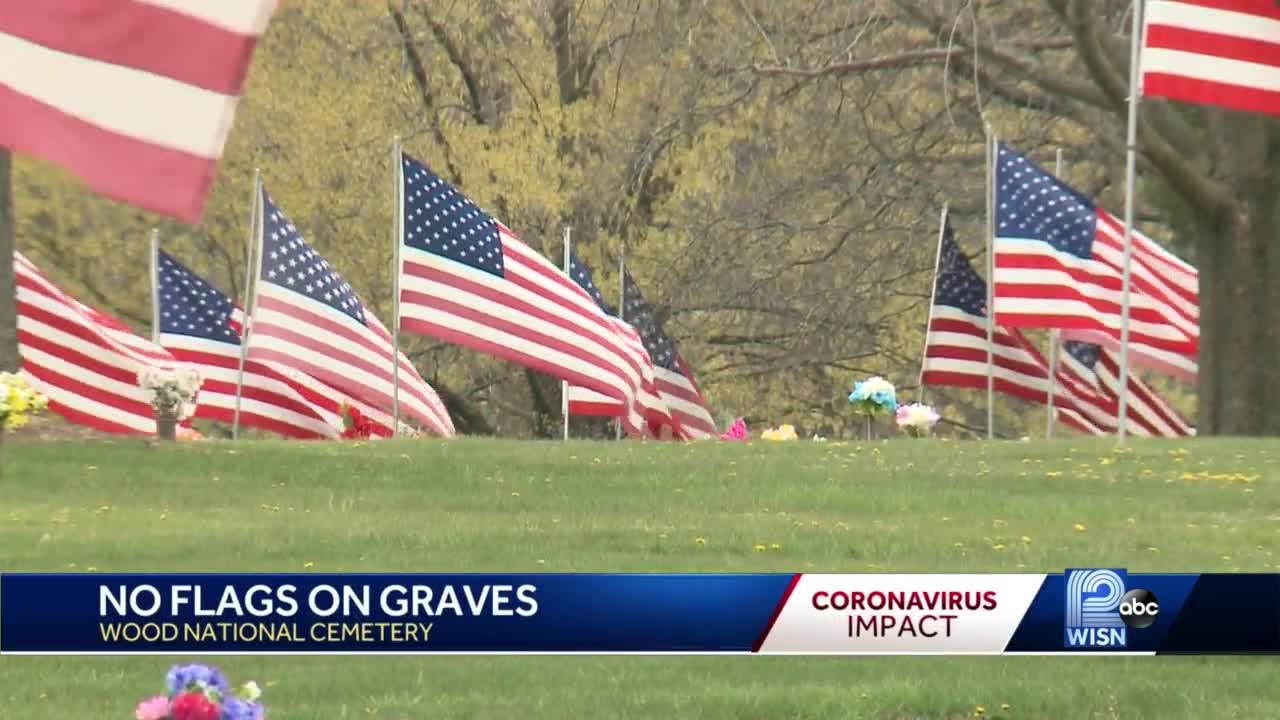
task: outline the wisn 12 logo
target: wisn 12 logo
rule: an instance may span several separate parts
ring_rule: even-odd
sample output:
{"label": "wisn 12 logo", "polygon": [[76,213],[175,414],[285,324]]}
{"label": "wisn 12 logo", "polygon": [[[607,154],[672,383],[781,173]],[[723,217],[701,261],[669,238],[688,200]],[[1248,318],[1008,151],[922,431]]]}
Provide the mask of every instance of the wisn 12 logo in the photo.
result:
{"label": "wisn 12 logo", "polygon": [[1123,649],[1128,645],[1127,629],[1141,629],[1153,625],[1159,613],[1158,599],[1149,590],[1137,588],[1127,589],[1127,574],[1125,570],[1105,569],[1078,569],[1065,572],[1065,599],[1064,640],[1066,648],[1092,648]]}

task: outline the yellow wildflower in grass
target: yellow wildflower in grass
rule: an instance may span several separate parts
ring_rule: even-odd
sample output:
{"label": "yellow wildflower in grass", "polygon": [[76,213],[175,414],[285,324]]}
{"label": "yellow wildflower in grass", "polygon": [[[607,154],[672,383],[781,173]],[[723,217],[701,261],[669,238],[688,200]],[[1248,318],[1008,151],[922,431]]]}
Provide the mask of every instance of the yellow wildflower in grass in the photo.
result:
{"label": "yellow wildflower in grass", "polygon": [[763,552],[766,550],[766,546],[762,544],[755,544],[754,547],[754,551],[760,553],[758,552]]}
{"label": "yellow wildflower in grass", "polygon": [[770,545],[770,549],[773,551],[781,551],[781,547],[779,543],[774,543]]}
{"label": "yellow wildflower in grass", "polygon": [[973,714],[976,717],[981,717],[985,716],[986,710],[984,706],[979,705],[974,707]]}
{"label": "yellow wildflower in grass", "polygon": [[1008,703],[1002,703],[1000,707],[1001,710],[1007,712],[1011,710],[1012,709],[1010,704]]}
{"label": "yellow wildflower in grass", "polygon": [[1028,536],[1024,535],[1021,537],[1021,541],[1025,544],[1029,544],[1032,543],[1032,538]]}
{"label": "yellow wildflower in grass", "polygon": [[16,430],[26,425],[31,415],[47,408],[47,398],[32,387],[22,375],[3,371],[0,375],[0,416],[5,430]]}
{"label": "yellow wildflower in grass", "polygon": [[703,537],[700,536],[695,538],[695,543],[698,545],[705,545],[708,541]]}
{"label": "yellow wildflower in grass", "polygon": [[1086,531],[1087,529],[1085,525],[1077,522],[1074,526],[1074,530],[1081,533]]}
{"label": "yellow wildflower in grass", "polygon": [[1002,551],[1007,547],[1002,543],[997,543],[992,546],[993,550],[998,552]]}

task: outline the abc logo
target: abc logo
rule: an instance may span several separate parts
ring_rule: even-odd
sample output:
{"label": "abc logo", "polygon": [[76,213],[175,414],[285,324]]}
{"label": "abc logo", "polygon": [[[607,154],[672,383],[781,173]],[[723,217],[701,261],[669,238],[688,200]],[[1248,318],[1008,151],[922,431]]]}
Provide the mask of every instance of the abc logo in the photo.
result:
{"label": "abc logo", "polygon": [[1148,627],[1155,623],[1159,610],[1159,606],[1156,596],[1150,591],[1143,589],[1134,589],[1126,593],[1122,598],[1118,609],[1120,617],[1127,627],[1137,629]]}

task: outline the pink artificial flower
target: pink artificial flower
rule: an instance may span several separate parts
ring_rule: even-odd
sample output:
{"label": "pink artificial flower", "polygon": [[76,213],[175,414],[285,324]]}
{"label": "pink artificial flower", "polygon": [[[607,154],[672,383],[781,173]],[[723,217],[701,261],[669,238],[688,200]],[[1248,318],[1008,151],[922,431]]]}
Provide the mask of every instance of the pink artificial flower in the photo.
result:
{"label": "pink artificial flower", "polygon": [[744,419],[739,416],[733,423],[720,437],[721,440],[744,442],[748,440],[750,436]]}
{"label": "pink artificial flower", "polygon": [[169,715],[169,702],[167,697],[163,696],[156,696],[139,703],[135,711],[136,720],[166,720]]}

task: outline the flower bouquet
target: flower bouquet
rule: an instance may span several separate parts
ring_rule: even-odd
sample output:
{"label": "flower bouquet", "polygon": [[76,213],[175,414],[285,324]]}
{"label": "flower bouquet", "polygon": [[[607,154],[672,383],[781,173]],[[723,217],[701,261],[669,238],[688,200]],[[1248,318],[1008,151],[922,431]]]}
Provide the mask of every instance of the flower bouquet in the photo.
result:
{"label": "flower bouquet", "polygon": [[175,440],[177,423],[195,412],[195,399],[203,382],[203,378],[198,371],[190,367],[180,367],[172,370],[164,369],[145,369],[138,374],[138,384],[151,394],[151,404],[153,408],[157,425],[157,436],[164,440]]}
{"label": "flower bouquet", "polygon": [[870,441],[872,424],[876,416],[894,413],[897,408],[896,394],[895,387],[881,376],[875,376],[865,380],[856,382],[853,390],[848,397],[849,402],[858,412],[866,417],[866,438]]}
{"label": "flower bouquet", "polygon": [[370,438],[374,435],[375,427],[374,423],[369,419],[354,406],[344,403],[341,409],[344,429],[339,437],[346,440],[361,440]]}
{"label": "flower bouquet", "polygon": [[738,417],[734,421],[725,432],[720,435],[721,440],[740,442],[745,442],[749,440],[750,434],[747,428],[744,418]]}
{"label": "flower bouquet", "polygon": [[940,415],[930,406],[919,403],[913,403],[899,407],[896,412],[896,424],[909,435],[914,438],[924,437],[930,434],[934,426],[940,419]]}
{"label": "flower bouquet", "polygon": [[135,711],[135,720],[263,720],[265,709],[258,701],[262,693],[255,682],[247,682],[233,693],[221,671],[204,665],[193,664],[173,666],[166,675],[166,693],[140,702]]}
{"label": "flower bouquet", "polygon": [[28,423],[30,415],[47,408],[47,398],[32,387],[24,377],[16,373],[0,372],[0,422],[5,430],[13,430],[23,427]]}
{"label": "flower bouquet", "polygon": [[799,439],[794,426],[788,424],[784,424],[776,428],[770,428],[764,431],[761,435],[761,439],[772,441],[793,441]]}

